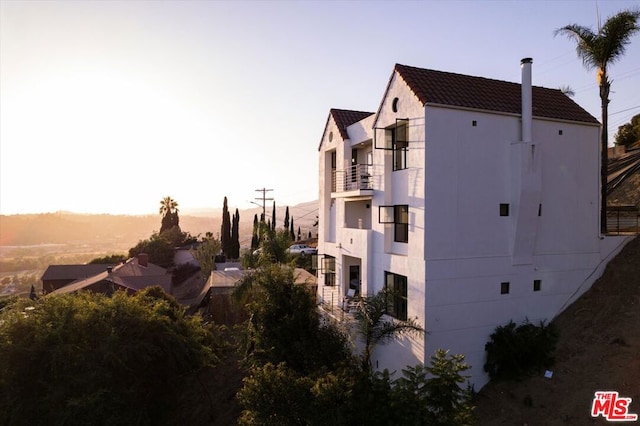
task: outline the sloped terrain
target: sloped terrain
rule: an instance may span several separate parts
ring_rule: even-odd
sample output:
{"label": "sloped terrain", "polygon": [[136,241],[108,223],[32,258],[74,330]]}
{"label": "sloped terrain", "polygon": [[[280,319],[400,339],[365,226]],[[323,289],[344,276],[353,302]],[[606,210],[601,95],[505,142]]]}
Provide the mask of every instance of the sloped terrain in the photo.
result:
{"label": "sloped terrain", "polygon": [[589,415],[595,391],[604,390],[618,391],[621,397],[633,398],[629,412],[640,414],[640,237],[636,237],[610,262],[601,278],[595,282],[591,289],[553,321],[560,333],[552,379],[547,379],[541,375],[518,382],[489,383],[477,394],[476,413],[478,425],[525,425],[529,426],[610,424],[601,417],[594,419]]}

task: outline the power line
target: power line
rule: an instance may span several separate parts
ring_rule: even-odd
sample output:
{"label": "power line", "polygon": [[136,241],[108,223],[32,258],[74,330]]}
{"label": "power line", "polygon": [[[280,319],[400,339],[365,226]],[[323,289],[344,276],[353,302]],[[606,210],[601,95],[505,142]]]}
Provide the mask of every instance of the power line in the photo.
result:
{"label": "power line", "polygon": [[608,114],[610,116],[625,112],[635,109],[640,108],[640,105],[636,105],[636,106],[631,107],[623,110]]}

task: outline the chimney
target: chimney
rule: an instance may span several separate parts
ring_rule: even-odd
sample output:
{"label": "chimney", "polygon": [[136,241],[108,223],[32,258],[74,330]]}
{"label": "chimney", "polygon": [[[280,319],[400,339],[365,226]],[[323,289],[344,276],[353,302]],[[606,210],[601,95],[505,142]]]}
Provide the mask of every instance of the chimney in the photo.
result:
{"label": "chimney", "polygon": [[532,58],[523,58],[521,61],[521,71],[522,77],[521,87],[522,109],[522,116],[521,120],[522,132],[521,138],[523,142],[532,142]]}
{"label": "chimney", "polygon": [[148,254],[144,253],[141,253],[137,255],[138,261],[138,265],[140,266],[147,267],[148,265]]}

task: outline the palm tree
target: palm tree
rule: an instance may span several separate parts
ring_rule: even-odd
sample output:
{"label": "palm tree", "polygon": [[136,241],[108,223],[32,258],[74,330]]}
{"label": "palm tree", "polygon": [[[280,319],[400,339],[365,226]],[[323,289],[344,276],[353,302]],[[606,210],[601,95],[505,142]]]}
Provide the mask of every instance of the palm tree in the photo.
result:
{"label": "palm tree", "polygon": [[606,218],[606,197],[608,154],[607,150],[608,146],[608,107],[611,82],[608,77],[607,68],[622,57],[632,35],[640,29],[637,23],[640,14],[640,10],[625,10],[607,19],[604,25],[600,26],[597,33],[589,28],[577,24],[573,24],[557,29],[554,34],[564,35],[577,42],[577,56],[582,59],[584,65],[588,70],[597,69],[597,79],[600,91],[602,115],[601,142],[601,233],[607,233]]}
{"label": "palm tree", "polygon": [[169,196],[167,196],[160,201],[160,205],[159,212],[162,216],[161,226],[160,233],[173,227],[178,226],[179,222],[178,213],[178,203]]}
{"label": "palm tree", "polygon": [[357,323],[357,331],[364,341],[364,347],[362,357],[362,366],[365,371],[371,371],[371,356],[375,348],[378,344],[391,341],[409,333],[419,333],[425,331],[413,318],[409,318],[405,321],[401,321],[390,317],[385,317],[388,311],[388,305],[390,298],[394,295],[389,290],[384,289],[370,297],[363,297],[359,299],[356,305],[355,316]]}

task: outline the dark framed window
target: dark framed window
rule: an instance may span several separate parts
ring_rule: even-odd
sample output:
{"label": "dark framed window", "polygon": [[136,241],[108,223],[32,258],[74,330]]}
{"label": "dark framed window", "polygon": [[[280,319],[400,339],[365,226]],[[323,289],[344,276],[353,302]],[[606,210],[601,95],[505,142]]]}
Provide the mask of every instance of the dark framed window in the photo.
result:
{"label": "dark framed window", "polygon": [[501,282],[500,293],[503,294],[508,294],[509,292],[510,283],[508,282]]}
{"label": "dark framed window", "polygon": [[379,206],[379,222],[382,223],[394,224],[394,241],[407,243],[409,234],[409,209],[408,205],[394,205],[390,206]]}
{"label": "dark framed window", "polygon": [[393,158],[392,160],[393,166],[393,171],[402,170],[407,168],[408,135],[408,122],[402,121],[397,121],[396,126],[388,130],[390,133]]}
{"label": "dark framed window", "polygon": [[500,203],[500,216],[509,216],[509,204],[502,203],[501,205]]}
{"label": "dark framed window", "polygon": [[323,258],[324,286],[335,286],[336,282],[335,278],[336,274],[335,261],[335,257],[327,255]]}
{"label": "dark framed window", "polygon": [[405,321],[407,320],[407,308],[408,304],[407,291],[407,277],[389,272],[385,271],[385,288],[387,292],[387,314],[388,314],[400,320]]}
{"label": "dark framed window", "polygon": [[533,281],[533,291],[540,291],[541,289],[541,280],[537,279]]}

